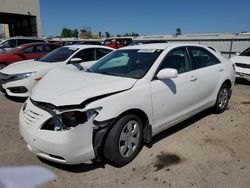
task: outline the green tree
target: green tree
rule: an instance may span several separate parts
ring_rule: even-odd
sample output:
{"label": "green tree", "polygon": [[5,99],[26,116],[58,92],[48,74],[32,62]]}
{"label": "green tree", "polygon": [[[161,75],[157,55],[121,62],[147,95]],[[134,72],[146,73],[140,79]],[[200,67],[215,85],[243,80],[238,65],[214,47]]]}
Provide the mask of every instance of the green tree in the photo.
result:
{"label": "green tree", "polygon": [[78,38],[79,33],[77,29],[76,28],[73,32],[74,37],[77,38]]}
{"label": "green tree", "polygon": [[181,29],[179,28],[178,28],[176,30],[176,36],[183,34],[181,33]]}
{"label": "green tree", "polygon": [[63,28],[61,33],[61,37],[63,38],[67,38],[74,37],[74,34],[72,30],[67,28]]}

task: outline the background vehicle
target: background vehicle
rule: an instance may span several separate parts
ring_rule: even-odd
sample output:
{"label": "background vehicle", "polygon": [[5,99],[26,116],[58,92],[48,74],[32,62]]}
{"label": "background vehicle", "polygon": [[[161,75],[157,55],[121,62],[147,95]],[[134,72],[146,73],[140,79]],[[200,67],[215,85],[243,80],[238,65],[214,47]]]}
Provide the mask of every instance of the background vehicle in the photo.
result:
{"label": "background vehicle", "polygon": [[38,59],[57,48],[61,46],[57,44],[46,43],[44,42],[40,42],[38,43],[32,43],[24,44],[20,46],[14,48],[10,50],[8,50],[0,54],[0,69],[8,65],[19,61],[33,59]]}
{"label": "background vehicle", "polygon": [[245,79],[249,81],[250,81],[250,47],[249,47],[240,54],[238,54],[238,55],[231,58],[230,60],[235,63],[235,65],[236,77]]}
{"label": "background vehicle", "polygon": [[[34,60],[22,61],[8,66],[0,71],[0,86],[3,91],[9,96],[22,97],[28,97],[32,88],[45,74],[56,66],[70,64],[75,66],[79,69],[87,68],[89,66],[95,63],[99,59],[115,49],[103,46],[91,45],[73,45],[71,46],[66,46],[58,48],[45,56],[38,60]],[[68,76],[66,75],[61,75],[61,77]]]}
{"label": "background vehicle", "polygon": [[163,40],[133,40],[133,42],[128,45],[130,46],[144,44],[159,43],[167,43],[167,41]]}
{"label": "background vehicle", "polygon": [[1,42],[0,45],[0,49],[1,49],[0,53],[2,51],[4,51],[14,48],[23,44],[38,42],[46,42],[46,40],[38,38],[28,37],[14,37],[10,38]]}
{"label": "background vehicle", "polygon": [[102,43],[98,41],[92,41],[88,40],[90,41],[78,41],[73,44],[77,45],[102,45]]}
{"label": "background vehicle", "polygon": [[[130,162],[139,152],[144,141],[151,142],[152,136],[184,120],[205,109],[212,107],[215,113],[221,113],[226,109],[234,83],[235,75],[232,62],[222,56],[208,47],[194,44],[180,44],[166,43],[164,44],[155,44],[131,46],[119,49],[101,59],[85,71],[72,70],[67,67],[58,67],[49,72],[34,88],[30,97],[20,110],[20,131],[30,150],[42,158],[60,163],[75,164],[90,160],[96,157],[103,158],[114,166],[122,166]],[[32,112],[36,116],[30,118]],[[57,79],[62,75],[68,76]]]}
{"label": "background vehicle", "polygon": [[111,38],[104,40],[103,45],[113,48],[117,49],[122,47],[130,45],[133,41],[132,38],[122,38],[118,37],[120,38]]}

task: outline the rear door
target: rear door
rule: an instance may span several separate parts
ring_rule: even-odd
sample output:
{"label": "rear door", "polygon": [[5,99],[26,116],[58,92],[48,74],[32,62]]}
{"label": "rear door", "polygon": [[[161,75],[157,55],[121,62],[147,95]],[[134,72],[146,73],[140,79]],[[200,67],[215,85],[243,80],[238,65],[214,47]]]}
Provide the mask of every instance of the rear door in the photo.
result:
{"label": "rear door", "polygon": [[195,72],[197,76],[197,81],[199,84],[199,95],[197,95],[197,100],[199,100],[199,106],[205,106],[213,100],[217,94],[217,93],[216,89],[220,86],[217,86],[221,83],[220,78],[221,78],[220,74],[224,71],[221,62],[210,52],[206,49],[201,47],[188,47],[188,49],[190,56],[193,72]]}

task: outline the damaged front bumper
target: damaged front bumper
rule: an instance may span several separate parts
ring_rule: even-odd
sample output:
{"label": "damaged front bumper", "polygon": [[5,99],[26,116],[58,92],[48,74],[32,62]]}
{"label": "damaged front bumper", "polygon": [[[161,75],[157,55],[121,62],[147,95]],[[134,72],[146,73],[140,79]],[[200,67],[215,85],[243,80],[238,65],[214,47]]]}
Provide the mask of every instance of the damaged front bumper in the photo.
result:
{"label": "damaged front bumper", "polygon": [[[100,146],[105,133],[106,133],[107,127],[111,121],[104,122],[97,125],[94,124],[94,117],[98,114],[92,113],[88,113],[85,120],[81,120],[83,121],[79,124],[73,127],[64,127],[62,120],[60,123],[60,118],[59,116],[66,112],[57,112],[50,109],[46,110],[45,108],[38,107],[35,103],[28,99],[21,109],[19,119],[19,126],[20,132],[26,142],[29,149],[38,156],[54,162],[69,164],[78,164],[90,160],[94,159],[98,156],[97,151]],[[56,117],[57,121],[53,121],[55,124],[54,130],[50,127],[54,125],[50,121]],[[81,114],[87,111],[82,110]],[[73,112],[68,110],[67,112]]]}

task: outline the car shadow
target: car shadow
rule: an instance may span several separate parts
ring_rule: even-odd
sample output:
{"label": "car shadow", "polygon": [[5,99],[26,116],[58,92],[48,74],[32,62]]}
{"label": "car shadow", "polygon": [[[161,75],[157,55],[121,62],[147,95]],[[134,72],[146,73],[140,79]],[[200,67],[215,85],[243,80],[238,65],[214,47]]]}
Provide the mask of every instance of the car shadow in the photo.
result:
{"label": "car shadow", "polygon": [[235,82],[237,83],[235,84],[238,84],[250,86],[250,81],[249,81],[245,79],[240,78],[236,78]]}
{"label": "car shadow", "polygon": [[105,163],[94,161],[93,162],[88,164],[89,163],[84,163],[73,165],[66,164],[62,164],[50,161],[47,160],[42,158],[38,157],[39,160],[44,163],[48,165],[61,170],[70,172],[75,173],[82,173],[94,170],[100,168],[105,168]]}
{"label": "car shadow", "polygon": [[8,99],[14,102],[23,103],[28,99],[25,97],[15,97],[9,96],[5,94],[4,96]]}
{"label": "car shadow", "polygon": [[160,141],[161,140],[166,138],[177,132],[182,130],[191,125],[197,122],[207,116],[213,114],[213,113],[212,109],[207,109],[193,116],[188,119],[165,130],[159,133],[153,137],[152,142],[149,146],[150,147],[154,144]]}

